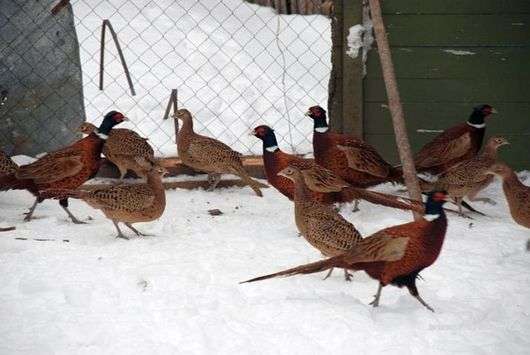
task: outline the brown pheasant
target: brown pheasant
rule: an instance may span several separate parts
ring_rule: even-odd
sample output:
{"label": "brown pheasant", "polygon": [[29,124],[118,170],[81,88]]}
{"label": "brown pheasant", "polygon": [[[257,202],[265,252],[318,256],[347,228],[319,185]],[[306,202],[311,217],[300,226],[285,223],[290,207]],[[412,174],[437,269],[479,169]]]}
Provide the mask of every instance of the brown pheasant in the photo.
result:
{"label": "brown pheasant", "polygon": [[177,144],[178,154],[183,163],[197,170],[208,173],[208,179],[210,184],[209,190],[214,190],[221,178],[221,174],[225,173],[237,175],[249,186],[254,190],[255,194],[261,197],[263,196],[260,187],[264,186],[251,178],[244,168],[241,159],[242,154],[235,151],[225,144],[212,138],[197,134],[193,130],[193,122],[191,113],[185,109],[180,109],[175,114],[176,118],[182,120],[183,124],[179,131],[177,139]]}
{"label": "brown pheasant", "polygon": [[[329,205],[325,205],[313,199],[304,179],[303,172],[299,169],[291,165],[277,174],[293,181],[295,187],[294,192],[295,218],[296,224],[301,235],[314,247],[327,257],[338,255],[354,247],[362,238],[360,234],[353,225],[346,220]],[[345,268],[345,280],[350,281],[350,275]],[[333,269],[331,269],[326,278],[329,277]]]}
{"label": "brown pheasant", "polygon": [[330,132],[327,120],[326,111],[320,106],[310,107],[306,115],[313,119],[314,130],[313,133],[313,148],[316,163],[332,171],[353,186],[358,187],[365,188],[388,182],[402,182],[402,173],[400,169],[395,168],[385,161],[375,148],[361,139],[351,135]]}
{"label": "brown pheasant", "polygon": [[[139,176],[146,177],[141,175],[145,169],[137,163],[136,158],[154,159],[154,151],[147,141],[149,139],[141,137],[138,133],[128,129],[118,128],[120,129],[113,129],[109,134],[103,147],[103,153],[107,159],[116,165],[120,172],[120,179],[123,179],[129,169],[133,171]],[[78,130],[87,135],[93,132],[98,132],[96,126],[88,122],[84,122]]]}
{"label": "brown pheasant", "polygon": [[441,250],[447,229],[447,220],[443,207],[447,195],[443,192],[430,192],[428,196],[424,218],[417,221],[390,227],[375,233],[359,242],[349,251],[322,261],[306,264],[283,271],[251,279],[243,282],[253,282],[281,276],[291,276],[299,274],[309,274],[324,271],[336,267],[345,268],[349,270],[363,270],[371,277],[379,281],[379,288],[372,304],[374,307],[378,307],[382,288],[390,284],[400,287],[406,286],[412,296],[428,309],[434,311],[420,296],[415,283],[416,279],[421,271],[435,262]]}
{"label": "brown pheasant", "polygon": [[421,180],[422,190],[429,191],[435,188],[447,191],[450,197],[454,199],[458,206],[459,213],[462,215],[462,201],[465,196],[472,201],[481,201],[493,204],[494,202],[489,199],[483,198],[476,198],[477,194],[491,183],[494,177],[485,175],[486,171],[497,161],[497,151],[499,147],[509,144],[508,140],[503,137],[495,136],[489,139],[482,153],[469,160],[465,161],[454,168],[439,176],[437,182],[431,183]]}
{"label": "brown pheasant", "polygon": [[518,224],[527,228],[530,228],[530,186],[527,186],[522,183],[512,169],[506,163],[499,162],[490,167],[486,172],[489,175],[498,175],[502,180],[502,184],[504,193],[509,206],[510,212],[513,219]]}
{"label": "brown pheasant", "polygon": [[474,108],[467,122],[456,125],[444,131],[438,135],[430,142],[425,145],[415,156],[415,165],[418,172],[424,172],[436,175],[443,173],[451,169],[457,165],[474,157],[480,150],[482,145],[486,127],[485,119],[491,115],[498,112],[490,105],[481,105]]}
{"label": "brown pheasant", "polygon": [[112,220],[118,232],[117,238],[129,239],[122,232],[119,227],[118,223],[122,222],[138,236],[144,235],[132,226],[133,223],[145,222],[149,222],[159,218],[164,212],[166,203],[164,187],[162,183],[162,178],[168,171],[151,160],[143,158],[136,158],[137,164],[143,168],[142,174],[147,177],[147,182],[140,184],[129,184],[125,183],[115,186],[111,186],[91,191],[79,190],[51,189],[41,191],[41,196],[51,196],[55,198],[73,198],[80,199],[84,201],[94,208],[102,211],[108,219]]}

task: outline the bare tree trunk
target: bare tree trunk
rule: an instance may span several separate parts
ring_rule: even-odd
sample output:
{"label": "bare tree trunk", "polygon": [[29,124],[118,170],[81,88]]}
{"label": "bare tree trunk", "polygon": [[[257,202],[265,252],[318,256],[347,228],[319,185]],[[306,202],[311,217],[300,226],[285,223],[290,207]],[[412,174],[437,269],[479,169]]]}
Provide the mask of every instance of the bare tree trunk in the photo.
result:
{"label": "bare tree trunk", "polygon": [[[416,174],[416,170],[406,128],[406,125],[393,65],[379,0],[369,0],[372,19],[385,85],[389,103],[398,150],[403,169],[403,175],[410,197],[415,200],[421,201],[421,192]],[[420,214],[414,213],[415,220],[421,218]]]}

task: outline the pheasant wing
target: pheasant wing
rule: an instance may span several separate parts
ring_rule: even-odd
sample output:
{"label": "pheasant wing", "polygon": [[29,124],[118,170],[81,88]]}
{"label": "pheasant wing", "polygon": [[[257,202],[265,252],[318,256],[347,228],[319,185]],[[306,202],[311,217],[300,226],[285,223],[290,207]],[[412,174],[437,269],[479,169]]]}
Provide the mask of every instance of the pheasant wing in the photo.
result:
{"label": "pheasant wing", "polygon": [[37,183],[52,183],[74,175],[80,172],[83,168],[82,153],[75,149],[68,148],[47,154],[31,164],[21,166],[16,173],[17,178],[22,179],[32,179]]}
{"label": "pheasant wing", "polygon": [[338,145],[337,147],[344,152],[347,158],[349,167],[355,170],[367,173],[375,176],[382,177],[388,176],[390,170],[390,166],[371,145],[361,143],[354,146]]}
{"label": "pheasant wing", "polygon": [[404,255],[409,239],[408,237],[400,235],[393,235],[386,230],[382,230],[364,239],[360,242],[350,251],[344,256],[344,261],[350,264],[365,262],[371,262],[386,261],[388,262],[400,260]]}
{"label": "pheasant wing", "polygon": [[152,189],[148,186],[144,184],[131,185],[127,184],[121,185],[93,191],[88,199],[90,200],[91,204],[101,208],[115,210],[122,210],[130,212],[140,211],[148,207],[153,204],[155,198]]}
{"label": "pheasant wing", "polygon": [[104,153],[107,152],[113,155],[122,155],[135,157],[136,156],[154,156],[154,150],[147,141],[147,139],[142,137],[137,133],[128,129],[113,129],[104,146]]}
{"label": "pheasant wing", "polygon": [[349,186],[349,184],[329,170],[318,165],[314,162],[309,168],[301,170],[304,178],[305,182],[310,189],[317,192],[327,193],[332,192],[339,192],[344,188]]}
{"label": "pheasant wing", "polygon": [[448,141],[442,139],[443,137],[436,139],[424,146],[416,156],[415,161],[416,166],[424,168],[440,165],[457,158],[461,157],[467,153],[471,146],[471,136],[469,132],[467,132],[456,138]]}

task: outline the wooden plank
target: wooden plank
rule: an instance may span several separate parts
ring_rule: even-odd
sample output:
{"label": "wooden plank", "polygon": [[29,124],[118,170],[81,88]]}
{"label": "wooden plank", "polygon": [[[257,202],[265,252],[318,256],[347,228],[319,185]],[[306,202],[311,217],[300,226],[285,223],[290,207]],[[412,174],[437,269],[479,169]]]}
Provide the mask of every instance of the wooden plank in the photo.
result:
{"label": "wooden plank", "polygon": [[[408,103],[403,105],[408,128],[411,134],[419,129],[442,130],[466,120],[470,113],[473,107],[483,102],[455,103]],[[488,134],[490,134],[490,130],[494,131],[498,134],[530,134],[530,120],[527,115],[522,113],[530,112],[530,102],[524,103],[509,103],[501,102],[499,103],[490,103],[500,112],[488,119]],[[365,103],[365,110],[364,125],[366,134],[393,134],[390,114],[386,102],[373,103]],[[419,135],[427,135],[430,133],[423,133]]]}
{"label": "wooden plank", "polygon": [[386,15],[385,20],[390,42],[392,46],[484,46],[529,46],[529,36],[530,14],[509,14],[507,15]]}
{"label": "wooden plank", "polygon": [[[530,102],[530,91],[526,80],[499,80],[494,78],[490,78],[485,75],[479,78],[469,79],[412,79],[402,78],[398,79],[398,84],[400,89],[402,102],[481,102],[485,103],[506,102]],[[371,79],[369,78],[364,81],[364,90],[365,102],[386,102],[386,96],[382,79]]]}
{"label": "wooden plank", "polygon": [[[530,148],[529,144],[530,140],[530,135],[511,135],[505,137],[510,141],[511,145],[501,148],[500,153],[500,159],[506,162],[517,170],[528,170],[530,167],[530,156],[528,153]],[[399,161],[393,135],[380,135],[366,134],[365,138],[370,144],[374,145],[383,157],[393,164],[397,164]],[[425,144],[431,140],[434,136],[420,136],[416,134],[411,134],[411,142],[414,152],[418,151]]]}
{"label": "wooden plank", "polygon": [[530,13],[530,1],[526,0],[452,0],[448,1],[434,0],[404,0],[394,1],[390,0],[382,2],[383,10],[383,14],[478,14],[521,13]]}
{"label": "wooden plank", "polygon": [[[395,48],[391,51],[396,69],[396,74],[398,78],[468,79],[486,76],[490,78],[506,79],[511,78],[520,80],[524,77],[527,83],[530,79],[530,72],[528,68],[530,61],[530,47],[497,47],[489,48],[467,47],[414,47],[410,48]],[[367,78],[381,78],[382,76],[377,50],[376,47],[369,52],[367,64]]]}

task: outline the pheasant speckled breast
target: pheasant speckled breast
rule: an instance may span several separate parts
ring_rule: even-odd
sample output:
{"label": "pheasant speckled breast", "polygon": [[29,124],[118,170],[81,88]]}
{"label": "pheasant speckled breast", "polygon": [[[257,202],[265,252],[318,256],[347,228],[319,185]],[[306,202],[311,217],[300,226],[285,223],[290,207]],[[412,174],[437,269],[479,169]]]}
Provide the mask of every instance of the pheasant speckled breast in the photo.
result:
{"label": "pheasant speckled breast", "polygon": [[209,173],[210,190],[214,189],[220,181],[221,174],[226,173],[237,175],[249,186],[253,189],[256,194],[261,197],[262,195],[260,188],[263,185],[252,179],[244,168],[241,158],[242,154],[233,150],[225,144],[215,139],[197,134],[193,130],[193,125],[191,113],[185,109],[181,109],[176,112],[176,118],[182,120],[183,124],[179,131],[177,139],[177,146],[179,157],[183,163],[197,170]]}
{"label": "pheasant speckled breast", "polygon": [[10,174],[15,173],[18,168],[18,165],[4,152],[0,150],[0,176],[6,175]]}

